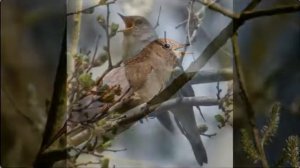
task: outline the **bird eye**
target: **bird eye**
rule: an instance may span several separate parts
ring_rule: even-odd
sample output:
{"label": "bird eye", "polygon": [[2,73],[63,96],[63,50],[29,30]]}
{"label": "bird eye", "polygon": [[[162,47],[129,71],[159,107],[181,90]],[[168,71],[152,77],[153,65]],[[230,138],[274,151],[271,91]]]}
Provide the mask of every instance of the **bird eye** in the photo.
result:
{"label": "bird eye", "polygon": [[166,48],[170,48],[170,44],[166,43],[166,45],[165,43],[163,47]]}

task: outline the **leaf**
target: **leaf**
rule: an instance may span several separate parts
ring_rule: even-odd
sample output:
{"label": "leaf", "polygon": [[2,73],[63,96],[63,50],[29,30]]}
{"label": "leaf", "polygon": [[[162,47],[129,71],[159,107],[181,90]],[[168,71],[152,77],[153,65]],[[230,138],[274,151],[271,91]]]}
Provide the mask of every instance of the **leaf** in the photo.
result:
{"label": "leaf", "polygon": [[278,128],[280,117],[280,105],[277,103],[273,105],[271,111],[267,125],[264,126],[262,130],[262,140],[261,140],[263,145],[265,145],[268,141],[269,143],[276,133]]}
{"label": "leaf", "polygon": [[224,117],[222,115],[218,114],[214,116],[216,120],[216,121],[221,123],[225,122]]}
{"label": "leaf", "polygon": [[201,134],[205,133],[208,129],[208,128],[206,124],[200,124],[202,125],[198,125],[197,127],[200,134]]}
{"label": "leaf", "polygon": [[100,86],[98,89],[99,94],[101,95],[105,93],[107,89],[108,91],[109,87],[106,83],[105,85]]}
{"label": "leaf", "polygon": [[106,25],[106,22],[104,16],[100,15],[97,17],[98,24],[99,23],[104,29]]}
{"label": "leaf", "polygon": [[111,37],[115,36],[119,28],[119,24],[113,23],[112,23],[110,27],[110,37]]}
{"label": "leaf", "polygon": [[106,95],[102,96],[101,100],[104,102],[106,102],[110,103],[114,101],[115,95],[114,93],[107,93],[109,94],[104,94]]}
{"label": "leaf", "polygon": [[94,81],[92,79],[92,75],[89,73],[84,73],[80,75],[78,80],[79,80],[80,85],[85,89],[91,88],[94,84]]}
{"label": "leaf", "polygon": [[103,56],[102,53],[100,56],[95,59],[92,65],[94,67],[100,66],[104,64],[107,60],[108,57],[107,54]]}

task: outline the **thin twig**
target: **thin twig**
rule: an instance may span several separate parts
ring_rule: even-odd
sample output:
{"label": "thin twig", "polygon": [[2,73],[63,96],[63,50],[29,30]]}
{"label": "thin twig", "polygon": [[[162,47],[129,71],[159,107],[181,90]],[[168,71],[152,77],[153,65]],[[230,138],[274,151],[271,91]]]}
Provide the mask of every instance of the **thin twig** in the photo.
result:
{"label": "thin twig", "polygon": [[103,6],[107,4],[111,4],[115,3],[117,0],[113,0],[110,2],[106,2],[108,3],[104,4],[99,3],[91,6],[84,9],[81,9],[80,11],[80,9],[74,12],[71,12],[66,14],[67,16],[71,16],[76,14],[83,13],[86,11],[93,10],[98,7],[101,6]]}
{"label": "thin twig", "polygon": [[104,149],[104,151],[115,152],[119,152],[126,151],[128,149],[126,148],[122,149]]}
{"label": "thin twig", "polygon": [[98,50],[99,43],[100,41],[100,36],[101,38],[100,34],[98,37],[97,35],[97,39],[95,49],[94,54],[91,61],[89,66],[86,71],[87,72],[89,72],[93,67],[95,60]]}
{"label": "thin twig", "polygon": [[108,63],[108,69],[111,69],[112,67],[112,63],[110,49],[110,39],[109,28],[109,24],[110,8],[109,3],[106,4],[107,9],[106,24],[105,29],[107,40],[107,47]]}
{"label": "thin twig", "polygon": [[96,81],[97,84],[101,84],[100,83],[107,73],[109,73],[111,69],[117,68],[118,67],[122,64],[122,60],[120,61],[116,64],[111,67],[112,68],[107,68],[103,73]]}
{"label": "thin twig", "polygon": [[161,12],[162,7],[160,5],[159,12],[157,19],[156,26],[155,24],[154,29],[156,29],[159,25],[160,18]]}
{"label": "thin twig", "polygon": [[300,11],[300,5],[287,5],[285,6],[277,7],[270,9],[259,10],[253,11],[245,11],[241,14],[240,18],[244,20],[247,20],[259,17],[265,16],[269,16],[281,14],[291,13],[295,12]]}
{"label": "thin twig", "polygon": [[188,20],[187,19],[183,21],[178,24],[175,28],[176,29],[177,29],[187,23]]}

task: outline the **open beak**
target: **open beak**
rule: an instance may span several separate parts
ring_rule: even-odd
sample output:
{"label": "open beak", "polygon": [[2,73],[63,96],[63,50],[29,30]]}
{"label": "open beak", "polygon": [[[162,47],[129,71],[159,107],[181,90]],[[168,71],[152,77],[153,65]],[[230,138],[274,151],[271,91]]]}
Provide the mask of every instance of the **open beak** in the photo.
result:
{"label": "open beak", "polygon": [[127,32],[132,29],[134,25],[134,21],[131,17],[125,16],[119,13],[118,14],[122,19],[125,24],[125,29],[122,29],[117,32]]}

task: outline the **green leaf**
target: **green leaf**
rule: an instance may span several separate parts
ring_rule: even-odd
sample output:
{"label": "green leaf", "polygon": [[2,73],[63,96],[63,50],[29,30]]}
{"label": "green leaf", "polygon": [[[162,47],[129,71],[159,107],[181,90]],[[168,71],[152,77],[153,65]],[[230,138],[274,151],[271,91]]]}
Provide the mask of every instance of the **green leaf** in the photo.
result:
{"label": "green leaf", "polygon": [[206,124],[202,124],[197,126],[198,128],[199,133],[201,134],[205,133],[208,129],[208,126]]}
{"label": "green leaf", "polygon": [[98,91],[100,95],[105,93],[108,88],[109,90],[109,86],[107,84],[100,86],[98,89]]}
{"label": "green leaf", "polygon": [[101,15],[100,14],[97,18],[98,23],[103,27],[107,26],[106,25],[105,17]]}
{"label": "green leaf", "polygon": [[107,60],[108,56],[107,57],[107,52],[106,55],[103,56],[102,54],[94,60],[93,64],[91,65],[94,67],[100,66],[104,64]]}
{"label": "green leaf", "polygon": [[214,116],[217,122],[221,123],[225,123],[225,120],[223,116],[219,114],[218,114]]}
{"label": "green leaf", "polygon": [[85,89],[91,88],[94,84],[94,81],[92,79],[92,75],[89,73],[84,73],[80,75],[78,80],[79,80],[80,85]]}
{"label": "green leaf", "polygon": [[113,23],[112,23],[110,27],[110,37],[111,37],[115,36],[119,28],[119,24]]}
{"label": "green leaf", "polygon": [[106,142],[102,144],[103,149],[108,149],[106,148],[111,147],[112,143],[112,141],[110,140],[108,141],[106,141]]}

